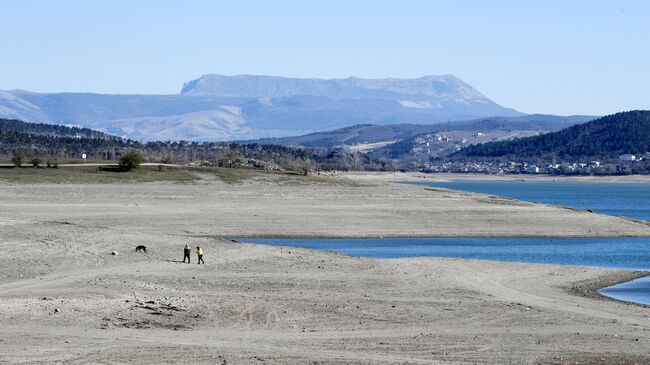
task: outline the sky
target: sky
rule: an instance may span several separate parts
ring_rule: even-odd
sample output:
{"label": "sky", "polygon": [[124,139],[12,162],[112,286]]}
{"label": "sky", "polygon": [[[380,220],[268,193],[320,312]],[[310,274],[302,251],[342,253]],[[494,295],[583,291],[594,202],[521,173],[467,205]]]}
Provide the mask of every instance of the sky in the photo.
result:
{"label": "sky", "polygon": [[171,94],[179,92],[183,83],[209,73],[229,75],[256,74],[295,77],[338,78],[353,76],[372,78],[409,78],[427,75],[454,74],[499,104],[528,113],[603,115],[630,109],[650,109],[650,1],[561,0],[527,1],[470,0],[320,1],[200,1],[130,0],[94,1],[0,0],[0,90],[23,89],[40,92],[78,92]]}

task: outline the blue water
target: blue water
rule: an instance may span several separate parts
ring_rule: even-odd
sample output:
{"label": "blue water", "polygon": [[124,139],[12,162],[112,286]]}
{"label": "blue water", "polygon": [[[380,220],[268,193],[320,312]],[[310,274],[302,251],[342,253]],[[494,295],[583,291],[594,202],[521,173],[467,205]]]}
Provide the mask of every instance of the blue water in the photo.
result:
{"label": "blue water", "polygon": [[[322,238],[305,239],[297,238],[236,238],[241,241],[274,245],[301,247],[334,251],[351,255],[381,258],[393,258],[423,256],[430,256],[522,262],[577,265],[650,271],[650,238],[546,238],[464,237],[460,238],[396,238],[344,239]],[[571,207],[616,216],[623,216],[641,220],[650,220],[650,183],[547,182],[466,180],[446,182],[415,182],[409,183],[509,197],[520,200]],[[650,277],[603,289],[600,293],[622,300],[639,303],[650,304]]]}
{"label": "blue water", "polygon": [[292,247],[301,247],[339,252],[350,255],[380,258],[395,258],[425,256],[433,256],[518,262],[564,264],[640,270],[650,270],[650,238],[531,238],[485,237],[432,238],[265,238],[239,237],[237,241]]}
{"label": "blue water", "polygon": [[[394,258],[428,256],[520,262],[577,265],[650,271],[650,238],[527,238],[493,237],[431,238],[367,238],[359,239],[337,238],[266,238],[236,237],[238,241],[288,247],[299,247],[339,252],[350,255],[380,258]],[[650,278],[627,283],[601,290],[602,294],[621,300],[650,305]]]}
{"label": "blue water", "polygon": [[543,182],[482,180],[467,180],[463,181],[437,182],[408,182],[407,184],[424,185],[486,194],[503,196],[525,201],[557,205],[592,211],[608,215],[623,216],[641,220],[650,220],[650,184],[640,183],[608,183],[586,182]]}
{"label": "blue water", "polygon": [[644,277],[635,280],[599,290],[600,294],[617,299],[642,304],[650,305],[650,277]]}

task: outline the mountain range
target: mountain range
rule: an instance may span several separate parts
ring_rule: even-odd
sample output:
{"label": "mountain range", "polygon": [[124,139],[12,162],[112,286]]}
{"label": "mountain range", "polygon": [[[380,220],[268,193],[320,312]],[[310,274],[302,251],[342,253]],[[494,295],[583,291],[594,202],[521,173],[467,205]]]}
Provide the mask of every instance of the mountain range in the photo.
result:
{"label": "mountain range", "polygon": [[496,116],[510,117],[524,115],[517,111],[497,104],[466,83],[452,75],[428,76],[412,79],[365,79],[354,77],[339,79],[305,79],[250,75],[229,76],[217,75],[205,75],[183,85],[179,94],[167,95],[68,93],[39,93],[22,90],[0,91],[0,117],[33,122],[72,125],[94,129],[137,140],[194,140],[199,141],[249,139],[290,136],[335,129],[358,124],[428,124]]}

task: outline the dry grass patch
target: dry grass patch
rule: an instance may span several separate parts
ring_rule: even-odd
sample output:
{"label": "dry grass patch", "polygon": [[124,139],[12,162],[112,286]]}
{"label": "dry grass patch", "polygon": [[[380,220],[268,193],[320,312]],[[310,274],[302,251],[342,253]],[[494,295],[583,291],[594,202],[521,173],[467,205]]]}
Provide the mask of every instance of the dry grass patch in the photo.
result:
{"label": "dry grass patch", "polygon": [[98,166],[66,166],[58,168],[35,168],[31,167],[13,168],[0,168],[0,182],[32,184],[53,183],[123,183],[146,182],[164,181],[183,182],[191,182],[198,179],[183,168],[164,168],[160,169],[156,166],[147,166],[128,172],[122,172],[102,171]]}

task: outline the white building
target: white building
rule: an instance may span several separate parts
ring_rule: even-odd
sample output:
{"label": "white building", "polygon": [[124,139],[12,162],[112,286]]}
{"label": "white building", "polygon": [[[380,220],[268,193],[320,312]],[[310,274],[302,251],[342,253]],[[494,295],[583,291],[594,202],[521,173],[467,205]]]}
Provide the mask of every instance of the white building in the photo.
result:
{"label": "white building", "polygon": [[634,161],[636,160],[636,156],[631,154],[623,154],[619,156],[619,160],[624,161]]}
{"label": "white building", "polygon": [[527,172],[529,173],[533,173],[535,174],[540,173],[540,170],[538,166],[534,165],[529,165],[526,169]]}

